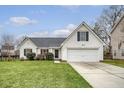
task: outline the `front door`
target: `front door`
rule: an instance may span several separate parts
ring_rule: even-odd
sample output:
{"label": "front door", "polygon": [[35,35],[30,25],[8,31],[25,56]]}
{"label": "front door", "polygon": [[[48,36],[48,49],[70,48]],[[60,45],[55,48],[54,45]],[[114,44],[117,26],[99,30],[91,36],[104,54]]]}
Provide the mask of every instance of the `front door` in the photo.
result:
{"label": "front door", "polygon": [[57,49],[55,49],[55,58],[59,58],[59,50]]}

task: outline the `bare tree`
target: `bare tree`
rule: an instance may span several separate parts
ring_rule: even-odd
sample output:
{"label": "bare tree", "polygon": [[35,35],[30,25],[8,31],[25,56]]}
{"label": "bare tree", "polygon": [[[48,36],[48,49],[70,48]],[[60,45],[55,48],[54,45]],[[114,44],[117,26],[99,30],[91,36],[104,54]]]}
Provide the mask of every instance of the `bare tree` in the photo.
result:
{"label": "bare tree", "polygon": [[111,6],[107,9],[103,10],[103,12],[99,19],[98,20],[98,24],[100,21],[101,24],[99,25],[103,25],[103,28],[105,29],[102,29],[109,32],[118,20],[119,18],[120,20],[120,16],[121,18],[124,13],[124,6],[122,5],[113,5]]}
{"label": "bare tree", "polygon": [[14,36],[9,34],[4,34],[2,35],[0,41],[1,39],[1,46],[2,44],[1,51],[1,55],[8,56],[8,58],[10,58],[11,52],[11,50],[14,50]]}
{"label": "bare tree", "polygon": [[2,35],[1,36],[1,44],[6,44],[6,43],[10,44],[14,44],[14,36],[9,34],[4,34]]}
{"label": "bare tree", "polygon": [[[101,33],[101,35],[103,34],[99,31],[105,31],[103,32],[107,34],[106,35],[109,35],[112,28],[118,20],[119,19],[123,16],[124,12],[124,6],[122,5],[114,5],[110,6],[106,9],[104,9],[101,15],[97,20],[95,24],[94,28],[97,33]],[[110,39],[110,37],[108,36],[107,37]]]}
{"label": "bare tree", "polygon": [[108,51],[108,54],[109,52],[111,57],[111,47],[110,43],[111,43],[110,31],[111,31],[113,27],[116,23],[124,14],[124,6],[122,5],[113,5],[111,6],[107,7],[109,8],[104,9],[101,15],[97,20],[94,26],[94,29],[98,35],[102,38],[103,38],[104,41],[109,44],[109,47],[107,51]]}
{"label": "bare tree", "polygon": [[23,36],[16,38],[15,43],[16,47],[17,46],[28,36]]}

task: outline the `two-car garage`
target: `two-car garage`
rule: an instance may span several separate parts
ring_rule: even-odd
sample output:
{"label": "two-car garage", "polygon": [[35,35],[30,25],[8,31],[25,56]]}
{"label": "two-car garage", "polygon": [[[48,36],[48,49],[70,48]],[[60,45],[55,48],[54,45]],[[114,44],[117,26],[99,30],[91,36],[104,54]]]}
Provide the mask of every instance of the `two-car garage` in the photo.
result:
{"label": "two-car garage", "polygon": [[83,22],[79,27],[72,32],[62,44],[61,51],[61,59],[66,61],[69,62],[99,62],[103,60],[103,49],[104,47],[102,46],[106,45],[105,43],[88,25]]}
{"label": "two-car garage", "polygon": [[67,49],[67,58],[68,62],[98,62],[99,60],[98,48],[92,48],[90,49]]}

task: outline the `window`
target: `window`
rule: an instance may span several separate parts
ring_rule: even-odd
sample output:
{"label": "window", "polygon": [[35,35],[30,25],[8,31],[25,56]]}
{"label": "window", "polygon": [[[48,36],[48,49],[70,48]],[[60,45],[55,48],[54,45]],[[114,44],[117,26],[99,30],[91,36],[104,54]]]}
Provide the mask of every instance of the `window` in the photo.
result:
{"label": "window", "polygon": [[87,32],[77,32],[77,41],[88,41],[89,39],[89,33]]}
{"label": "window", "polygon": [[24,55],[25,57],[28,53],[32,53],[32,49],[24,49]]}
{"label": "window", "polygon": [[120,41],[118,45],[118,49],[120,49],[122,45],[122,41]]}
{"label": "window", "polygon": [[41,54],[43,54],[48,53],[48,49],[41,49]]}
{"label": "window", "polygon": [[124,50],[122,50],[122,54],[120,55],[124,56]]}

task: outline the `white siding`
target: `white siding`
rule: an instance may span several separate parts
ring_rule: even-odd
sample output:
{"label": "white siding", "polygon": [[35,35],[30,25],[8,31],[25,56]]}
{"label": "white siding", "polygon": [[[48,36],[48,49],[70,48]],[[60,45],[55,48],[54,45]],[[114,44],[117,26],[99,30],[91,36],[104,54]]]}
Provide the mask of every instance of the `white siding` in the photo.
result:
{"label": "white siding", "polygon": [[[89,33],[89,41],[88,42],[86,41],[77,41],[77,32],[76,32],[72,35],[70,39],[67,40],[67,41],[63,46],[61,50],[62,50],[61,53],[62,57],[61,55],[62,59],[63,60],[67,60],[67,49],[70,48],[83,48],[81,49],[86,48],[98,48],[99,60],[103,60],[103,43],[102,42],[98,40],[99,39],[95,37],[91,32],[90,30]],[[84,26],[83,26],[77,31],[88,31],[88,29]]]}
{"label": "white siding", "polygon": [[[37,46],[29,39],[27,40],[25,40],[21,45],[19,49],[20,51],[20,58],[24,57],[22,58],[26,59],[26,56],[24,56],[24,49],[25,49],[29,48],[33,50],[31,51],[37,54],[35,55],[41,54],[41,49],[48,49],[48,51],[54,54],[55,54],[55,49],[58,49],[58,48],[53,48],[45,47],[47,48],[43,47],[45,48],[38,47],[37,49]],[[61,57],[61,52],[59,48],[59,58],[60,60]]]}
{"label": "white siding", "polygon": [[[118,47],[120,43],[120,42],[124,41],[124,17],[114,30],[111,34],[111,41],[112,51],[113,59],[124,59],[124,56],[122,56],[122,51],[124,48],[124,44],[123,42],[120,48],[120,50]],[[114,55],[115,53],[116,51],[116,55]]]}
{"label": "white siding", "polygon": [[24,49],[29,48],[31,48],[33,50],[31,51],[37,54],[37,48],[35,44],[34,45],[32,41],[28,39],[29,40],[25,40],[23,43],[20,48],[20,59],[22,57],[26,59],[26,56],[24,56]]}

